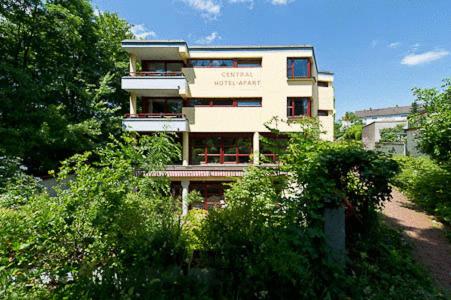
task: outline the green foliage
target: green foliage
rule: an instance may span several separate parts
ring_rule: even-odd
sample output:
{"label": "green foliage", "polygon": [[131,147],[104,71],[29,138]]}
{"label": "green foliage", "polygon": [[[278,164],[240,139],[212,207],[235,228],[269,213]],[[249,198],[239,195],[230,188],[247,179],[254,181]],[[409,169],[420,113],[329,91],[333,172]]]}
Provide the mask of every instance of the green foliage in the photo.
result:
{"label": "green foliage", "polygon": [[[95,152],[76,155],[63,163],[58,178],[61,182],[55,198],[35,191],[25,204],[13,206],[1,206],[0,211],[0,298],[46,298],[51,294],[57,298],[74,295],[90,298],[120,298],[140,295],[147,297],[158,295],[161,287],[168,283],[172,288],[181,271],[180,266],[186,256],[186,243],[181,230],[178,201],[169,196],[169,183],[164,179],[136,176],[138,170],[159,170],[172,158],[170,154],[177,156],[181,153],[172,141],[172,137],[163,134],[149,137],[143,137],[137,142],[132,136],[125,136],[120,139],[113,139],[104,147]],[[98,160],[89,162],[94,153]],[[168,289],[175,293],[176,289]]]}
{"label": "green foliage", "polygon": [[429,212],[437,216],[446,223],[451,224],[451,192],[449,188],[451,185],[451,172],[447,169],[442,167],[427,157],[403,157],[396,157],[396,160],[400,163],[402,172],[397,177],[396,184],[410,199],[424,208]]}
{"label": "green foliage", "polygon": [[379,226],[373,228],[368,240],[358,241],[349,251],[350,262],[349,263],[349,271],[346,294],[351,299],[416,299],[420,300],[427,299],[446,299],[444,295],[434,286],[430,277],[414,260],[411,253],[411,249],[400,233],[381,223]]}
{"label": "green foliage", "polygon": [[279,195],[271,181],[274,176],[272,171],[261,169],[250,169],[244,177],[236,182],[226,193],[227,208],[210,211],[200,232],[200,238],[207,251],[202,260],[204,265],[209,267],[214,275],[215,292],[212,297],[239,298],[262,298],[273,299],[296,298],[307,299],[325,295],[337,287],[326,284],[327,280],[322,278],[334,278],[334,272],[327,274],[332,268],[321,268],[321,251],[314,243],[321,230],[301,226],[297,221],[299,211],[294,211],[292,206]]}
{"label": "green foliage", "polygon": [[[97,150],[76,155],[63,162],[57,178],[56,196],[52,197],[38,189],[31,191],[26,200],[0,202],[0,298],[13,299],[83,298],[118,299],[172,299],[176,298],[199,299],[258,298],[275,299],[342,299],[347,297],[372,299],[408,297],[414,299],[426,299],[435,293],[429,282],[416,267],[393,235],[385,233],[376,220],[375,211],[390,192],[389,184],[397,166],[385,156],[365,151],[355,144],[322,142],[318,140],[319,128],[315,119],[302,120],[303,134],[290,135],[286,152],[282,157],[281,169],[249,168],[244,177],[232,184],[226,193],[226,208],[207,211],[193,209],[186,217],[181,218],[180,201],[171,197],[168,178],[142,176],[162,168],[181,154],[171,135],[160,134],[138,138],[128,135],[113,139]],[[342,270],[328,259],[323,233],[322,209],[342,205],[343,198],[352,208],[351,221],[355,215],[364,231],[351,225],[352,237],[348,243],[349,259],[346,270]],[[15,162],[8,162],[10,169],[14,169]],[[200,196],[192,193],[189,198],[196,199]],[[281,174],[286,180],[279,180]]]}
{"label": "green foliage", "polygon": [[[361,141],[362,137],[363,123],[361,119],[356,115],[352,112],[346,112],[340,121],[334,124],[335,139],[339,140],[354,141]],[[346,121],[349,125],[345,127],[342,123],[342,121]]]}
{"label": "green foliage", "polygon": [[384,143],[387,142],[404,142],[406,138],[405,135],[404,129],[404,125],[400,124],[399,124],[392,128],[384,128],[380,130],[380,136],[381,134],[380,142]]}
{"label": "green foliage", "polygon": [[42,192],[43,188],[39,183],[39,179],[26,174],[26,167],[22,165],[20,158],[12,158],[4,156],[0,156],[0,207],[13,208],[26,204],[31,196],[35,193]]}
{"label": "green foliage", "polygon": [[127,71],[127,54],[121,50],[120,40],[131,37],[130,26],[114,14],[103,14],[95,16],[89,0],[51,1],[33,0],[21,1],[7,0],[0,3],[0,52],[2,56],[0,63],[0,133],[1,147],[7,155],[20,157],[32,173],[41,175],[57,167],[57,163],[73,154],[93,149],[104,142],[110,133],[119,136],[121,130],[120,113],[125,110],[127,101],[126,93],[120,90],[120,76]]}
{"label": "green foliage", "polygon": [[446,166],[451,169],[451,83],[451,79],[446,79],[443,84],[441,91],[435,88],[429,89],[422,89],[416,88],[412,90],[416,97],[415,106],[421,105],[421,109],[409,117],[409,121],[413,127],[419,128],[419,146],[422,151],[427,154],[438,163]]}
{"label": "green foliage", "polygon": [[334,143],[318,140],[314,134],[308,132],[317,132],[316,128],[312,128],[306,133],[291,134],[288,152],[282,157],[284,169],[290,173],[295,175],[296,185],[303,188],[292,193],[302,193],[300,205],[308,207],[307,219],[311,224],[315,224],[324,207],[336,207],[347,204],[349,212],[353,217],[349,225],[353,228],[349,233],[365,233],[374,225],[375,213],[390,196],[391,191],[390,184],[398,171],[397,163],[383,154],[364,150],[358,143],[340,142]]}

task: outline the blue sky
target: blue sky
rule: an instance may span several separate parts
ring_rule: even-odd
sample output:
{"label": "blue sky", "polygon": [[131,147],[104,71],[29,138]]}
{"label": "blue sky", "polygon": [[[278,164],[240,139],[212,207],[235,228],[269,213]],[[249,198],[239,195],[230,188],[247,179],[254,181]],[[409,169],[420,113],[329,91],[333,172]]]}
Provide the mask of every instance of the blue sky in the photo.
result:
{"label": "blue sky", "polygon": [[314,46],[320,70],[335,71],[336,106],[338,118],[348,111],[397,105],[409,105],[413,99],[411,87],[439,87],[443,78],[451,78],[451,0],[445,0],[175,0],[93,0],[94,4],[99,10],[116,12],[135,26],[134,31],[145,39],[184,39],[190,44],[209,44],[213,45],[230,44],[310,44]]}

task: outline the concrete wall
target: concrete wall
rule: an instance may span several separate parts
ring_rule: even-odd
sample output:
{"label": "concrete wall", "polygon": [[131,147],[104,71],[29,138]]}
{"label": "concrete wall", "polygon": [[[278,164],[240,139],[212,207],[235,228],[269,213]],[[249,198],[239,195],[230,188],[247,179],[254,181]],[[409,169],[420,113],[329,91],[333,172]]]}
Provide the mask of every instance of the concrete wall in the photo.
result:
{"label": "concrete wall", "polygon": [[412,156],[419,156],[424,155],[420,150],[418,147],[418,143],[417,138],[418,134],[419,134],[417,129],[409,129],[405,132],[407,133],[406,138],[406,149],[407,155]]}
{"label": "concrete wall", "polygon": [[362,141],[364,145],[365,148],[370,150],[374,150],[377,142],[379,142],[380,138],[381,138],[380,133],[381,129],[388,128],[393,128],[400,124],[406,125],[408,123],[404,121],[377,121],[372,123],[371,123],[363,127],[362,136]]}
{"label": "concrete wall", "polygon": [[405,155],[406,153],[405,148],[405,144],[403,143],[389,142],[391,143],[376,143],[375,149],[378,151],[380,151],[389,154],[394,154]]}
{"label": "concrete wall", "polygon": [[319,119],[322,129],[325,132],[321,134],[321,138],[325,140],[334,141],[334,124],[335,108],[334,83],[334,76],[331,74],[318,73],[318,81],[324,81],[329,83],[329,87],[324,87],[318,86],[318,96],[319,110],[328,110],[328,116],[320,116]]}

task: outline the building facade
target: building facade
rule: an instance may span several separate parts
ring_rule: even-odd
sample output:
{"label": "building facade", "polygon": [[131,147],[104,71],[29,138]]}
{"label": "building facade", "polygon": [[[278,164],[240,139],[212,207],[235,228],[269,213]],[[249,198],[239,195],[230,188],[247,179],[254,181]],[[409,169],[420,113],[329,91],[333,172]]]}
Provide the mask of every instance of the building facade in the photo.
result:
{"label": "building facade", "polygon": [[176,132],[182,147],[182,161],[162,171],[172,182],[174,190],[182,196],[184,214],[188,209],[187,198],[189,191],[198,190],[204,199],[200,206],[207,208],[220,205],[223,200],[224,183],[243,175],[248,164],[271,164],[277,157],[261,144],[262,137],[271,138],[271,132],[267,127],[268,123],[282,132],[296,132],[301,130],[298,124],[288,121],[310,116],[319,118],[323,130],[322,139],[333,140],[334,104],[334,75],[329,72],[319,72],[313,46],[304,45],[278,46],[189,46],[183,41],[162,41],[124,40],[122,48],[130,54],[130,74],[122,78],[122,88],[130,93],[130,110],[123,122],[126,129],[144,134],[161,131]]}
{"label": "building facade", "polygon": [[372,109],[368,109],[355,112],[356,116],[362,120],[364,125],[367,125],[373,122],[378,121],[390,121],[407,122],[407,118],[412,108],[411,106],[397,106],[393,107],[382,108]]}

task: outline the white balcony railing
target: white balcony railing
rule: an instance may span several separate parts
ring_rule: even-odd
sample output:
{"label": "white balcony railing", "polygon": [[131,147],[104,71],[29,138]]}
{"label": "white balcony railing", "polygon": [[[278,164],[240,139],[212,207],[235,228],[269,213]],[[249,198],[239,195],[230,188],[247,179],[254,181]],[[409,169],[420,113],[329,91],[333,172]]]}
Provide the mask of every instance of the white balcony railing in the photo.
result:
{"label": "white balcony railing", "polygon": [[122,78],[122,89],[130,92],[134,92],[139,95],[146,96],[179,96],[185,94],[187,89],[187,83],[186,79],[181,72],[136,72]]}
{"label": "white balcony railing", "polygon": [[179,113],[143,113],[139,114],[127,114],[123,122],[125,129],[129,131],[146,132],[168,131],[173,132],[184,132],[188,131],[188,122],[186,118],[183,114]]}

